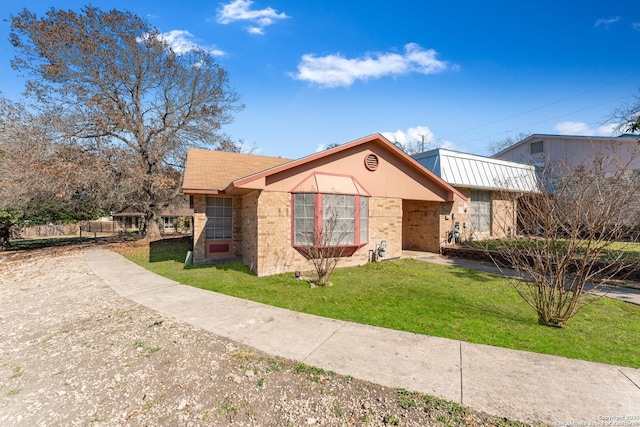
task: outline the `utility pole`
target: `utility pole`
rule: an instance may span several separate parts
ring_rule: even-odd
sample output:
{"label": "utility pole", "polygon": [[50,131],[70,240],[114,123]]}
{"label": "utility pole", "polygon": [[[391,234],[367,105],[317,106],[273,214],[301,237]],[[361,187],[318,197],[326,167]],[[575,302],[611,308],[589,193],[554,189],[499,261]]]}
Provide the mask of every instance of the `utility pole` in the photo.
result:
{"label": "utility pole", "polygon": [[427,135],[419,135],[421,138],[421,152],[424,152],[425,150],[425,145],[424,140],[425,142],[425,136]]}

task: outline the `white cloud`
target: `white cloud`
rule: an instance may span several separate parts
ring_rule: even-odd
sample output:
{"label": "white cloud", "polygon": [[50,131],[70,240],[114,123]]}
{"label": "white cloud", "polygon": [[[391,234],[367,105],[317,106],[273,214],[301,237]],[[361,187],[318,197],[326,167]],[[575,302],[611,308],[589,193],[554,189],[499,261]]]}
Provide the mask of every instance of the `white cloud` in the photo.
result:
{"label": "white cloud", "polygon": [[425,144],[429,144],[435,141],[435,137],[432,131],[427,126],[418,126],[407,129],[407,131],[397,130],[394,132],[383,132],[382,135],[392,142],[396,142],[404,146],[408,143],[418,142],[422,142],[422,138],[424,137]]}
{"label": "white cloud", "polygon": [[610,25],[615,23],[621,20],[621,18],[622,17],[618,16],[614,18],[604,19],[598,19],[595,24],[594,26],[597,27],[602,26],[606,28],[608,28]]}
{"label": "white cloud", "polygon": [[[424,149],[425,151],[435,148],[442,148],[451,149],[455,146],[451,141],[437,140],[433,132],[427,126],[417,126],[409,128],[405,131],[401,130],[397,130],[394,132],[381,132],[382,135],[391,142],[401,146],[404,151],[412,153],[415,152],[420,152]],[[424,147],[423,144],[423,138],[424,140]]]}
{"label": "white cloud", "polygon": [[218,49],[198,44],[196,39],[189,31],[183,30],[173,30],[166,33],[161,33],[160,36],[163,40],[167,42],[173,51],[177,54],[181,54],[200,49],[208,52],[212,55],[219,56],[224,56],[225,52]]}
{"label": "white cloud", "polygon": [[437,52],[431,49],[426,50],[415,43],[409,43],[404,46],[404,53],[379,53],[353,59],[346,58],[339,54],[318,57],[313,54],[304,54],[298,66],[298,72],[292,76],[297,79],[314,83],[324,87],[347,87],[351,85],[357,80],[377,79],[382,77],[402,75],[410,73],[432,74],[442,72],[453,67],[446,62],[436,59]]}
{"label": "white cloud", "polygon": [[562,135],[571,135],[594,136],[618,136],[619,132],[616,131],[618,124],[614,123],[600,126],[596,128],[591,128],[587,123],[568,121],[566,122],[562,122],[555,125],[555,131]]}
{"label": "white cloud", "polygon": [[279,13],[274,9],[270,7],[258,10],[250,10],[253,1],[249,0],[235,0],[230,3],[223,5],[217,15],[217,22],[223,24],[227,24],[238,21],[248,21],[254,24],[247,29],[250,34],[264,35],[264,28],[273,24],[278,20],[289,18],[285,13]]}
{"label": "white cloud", "polygon": [[640,31],[640,22],[636,22],[631,24],[633,29],[637,31]]}

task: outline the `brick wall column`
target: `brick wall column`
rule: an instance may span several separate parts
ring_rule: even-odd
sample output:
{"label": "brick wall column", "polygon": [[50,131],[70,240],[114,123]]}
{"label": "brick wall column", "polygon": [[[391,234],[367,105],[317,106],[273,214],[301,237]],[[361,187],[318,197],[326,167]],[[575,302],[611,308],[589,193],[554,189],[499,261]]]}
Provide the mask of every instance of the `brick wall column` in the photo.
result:
{"label": "brick wall column", "polygon": [[205,241],[206,233],[205,231],[207,218],[206,217],[206,195],[193,195],[193,206],[194,210],[193,217],[194,254],[194,264],[205,262]]}

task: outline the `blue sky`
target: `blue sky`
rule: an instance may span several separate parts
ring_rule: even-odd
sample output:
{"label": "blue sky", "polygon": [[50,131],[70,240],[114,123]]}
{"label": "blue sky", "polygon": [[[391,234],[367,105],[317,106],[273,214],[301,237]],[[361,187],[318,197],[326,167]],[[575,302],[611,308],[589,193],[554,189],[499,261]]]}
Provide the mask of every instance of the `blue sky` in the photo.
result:
{"label": "blue sky", "polygon": [[[219,63],[230,73],[231,83],[246,106],[224,130],[235,139],[242,139],[259,154],[295,158],[311,154],[331,144],[348,142],[377,132],[401,142],[412,138],[470,153],[487,155],[489,142],[528,133],[609,135],[612,127],[605,123],[615,108],[633,101],[640,87],[640,9],[636,0],[540,0],[536,2],[499,1],[327,0],[323,1],[283,0],[167,1],[157,0],[94,0],[89,4],[104,9],[129,10],[147,19],[174,43],[187,47],[193,43],[215,52]],[[0,0],[0,90],[10,98],[18,97],[23,85],[8,64],[14,53],[7,40],[9,29],[8,17],[26,8],[40,16],[50,7],[78,10],[88,2],[69,0]]]}

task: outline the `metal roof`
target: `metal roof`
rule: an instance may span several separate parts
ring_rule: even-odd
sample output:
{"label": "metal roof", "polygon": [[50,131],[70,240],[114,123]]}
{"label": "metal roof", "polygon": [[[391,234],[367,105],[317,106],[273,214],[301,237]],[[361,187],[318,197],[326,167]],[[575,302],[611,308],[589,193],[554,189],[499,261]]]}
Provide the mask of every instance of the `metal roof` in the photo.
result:
{"label": "metal roof", "polygon": [[473,189],[512,191],[519,192],[529,192],[536,191],[537,183],[535,167],[528,165],[443,149],[435,149],[411,156],[425,167],[454,187],[461,187]]}

